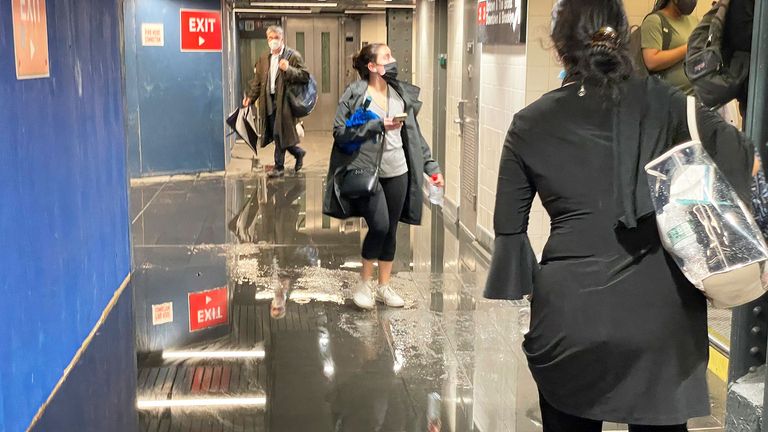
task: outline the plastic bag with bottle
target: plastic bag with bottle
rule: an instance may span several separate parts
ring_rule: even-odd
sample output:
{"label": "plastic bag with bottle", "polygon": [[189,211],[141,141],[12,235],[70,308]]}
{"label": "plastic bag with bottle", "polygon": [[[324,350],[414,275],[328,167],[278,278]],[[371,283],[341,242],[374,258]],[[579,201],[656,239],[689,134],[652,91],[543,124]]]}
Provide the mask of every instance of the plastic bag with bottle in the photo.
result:
{"label": "plastic bag with bottle", "polygon": [[716,307],[735,307],[756,299],[765,293],[765,264],[768,259],[768,247],[749,209],[741,200],[697,139],[686,144],[677,146],[648,164],[645,168],[662,243],[689,281],[705,293]]}

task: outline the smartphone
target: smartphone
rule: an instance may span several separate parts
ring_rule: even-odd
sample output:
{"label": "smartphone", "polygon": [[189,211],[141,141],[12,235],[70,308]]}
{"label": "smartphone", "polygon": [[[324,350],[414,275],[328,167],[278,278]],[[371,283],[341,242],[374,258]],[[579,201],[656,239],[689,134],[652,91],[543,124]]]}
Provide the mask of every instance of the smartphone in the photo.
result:
{"label": "smartphone", "polygon": [[395,115],[393,118],[394,121],[398,121],[403,122],[406,120],[408,116],[407,113],[403,113],[401,114]]}

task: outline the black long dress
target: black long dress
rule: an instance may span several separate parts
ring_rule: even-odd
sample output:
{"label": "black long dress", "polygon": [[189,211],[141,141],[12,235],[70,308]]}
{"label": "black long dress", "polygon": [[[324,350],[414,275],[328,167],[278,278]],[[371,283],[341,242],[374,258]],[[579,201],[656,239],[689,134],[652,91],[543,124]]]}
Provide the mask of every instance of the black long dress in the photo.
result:
{"label": "black long dress", "polygon": [[[485,296],[492,298],[519,298],[531,290],[531,329],[522,345],[542,396],[554,407],[566,413],[589,419],[644,425],[674,425],[710,413],[706,377],[708,350],[706,298],[683,275],[661,247],[654,217],[642,187],[645,177],[641,167],[671,146],[691,140],[687,127],[685,95],[652,78],[645,80],[632,79],[620,86],[635,88],[638,99],[629,102],[643,107],[637,142],[616,143],[614,125],[615,104],[610,97],[587,83],[585,96],[579,97],[580,82],[551,92],[515,116],[503,148],[496,201],[495,219],[496,243]],[[703,143],[737,191],[747,196],[754,150],[746,138],[717,116],[700,108],[698,121]],[[551,234],[539,266],[535,262],[526,234],[531,201],[538,192],[552,222]],[[621,223],[628,208],[635,223]],[[622,188],[618,183],[630,184],[637,179],[638,188]]]}

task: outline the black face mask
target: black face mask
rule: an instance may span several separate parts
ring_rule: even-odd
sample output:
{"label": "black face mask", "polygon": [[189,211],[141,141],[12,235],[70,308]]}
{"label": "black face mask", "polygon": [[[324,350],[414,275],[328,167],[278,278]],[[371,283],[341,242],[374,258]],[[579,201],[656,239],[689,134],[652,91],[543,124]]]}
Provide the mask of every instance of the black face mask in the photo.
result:
{"label": "black face mask", "polygon": [[675,0],[674,2],[681,14],[686,15],[691,15],[695,9],[697,5],[697,0]]}
{"label": "black face mask", "polygon": [[385,71],[384,75],[382,77],[386,82],[396,81],[398,76],[398,69],[397,62],[394,62],[384,65]]}

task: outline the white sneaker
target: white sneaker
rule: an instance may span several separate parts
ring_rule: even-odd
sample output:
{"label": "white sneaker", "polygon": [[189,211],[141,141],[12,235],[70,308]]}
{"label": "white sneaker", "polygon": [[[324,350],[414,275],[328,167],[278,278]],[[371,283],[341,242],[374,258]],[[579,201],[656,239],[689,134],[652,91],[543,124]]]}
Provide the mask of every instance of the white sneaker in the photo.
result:
{"label": "white sneaker", "polygon": [[369,310],[373,309],[375,305],[375,300],[371,288],[371,281],[360,281],[356,287],[353,293],[352,298],[353,301],[359,308]]}
{"label": "white sneaker", "polygon": [[404,307],[405,303],[403,299],[388,285],[383,285],[378,287],[376,291],[376,301],[383,303],[390,307],[400,308]]}

